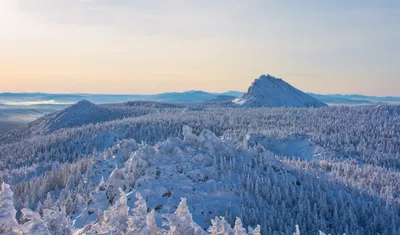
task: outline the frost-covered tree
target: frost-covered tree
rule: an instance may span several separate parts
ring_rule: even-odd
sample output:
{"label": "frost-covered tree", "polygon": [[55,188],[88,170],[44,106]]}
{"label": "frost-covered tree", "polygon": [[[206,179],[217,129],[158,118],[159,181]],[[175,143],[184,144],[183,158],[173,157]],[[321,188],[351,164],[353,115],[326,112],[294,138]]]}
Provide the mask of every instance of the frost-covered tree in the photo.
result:
{"label": "frost-covered tree", "polygon": [[192,220],[192,216],[187,206],[187,202],[186,198],[181,198],[181,201],[176,210],[174,214],[166,215],[165,216],[166,220],[167,218],[168,223],[164,224],[170,227],[170,233],[173,234],[183,234],[183,233],[195,235],[201,235],[205,234],[204,230],[203,230]]}
{"label": "frost-covered tree", "polygon": [[154,210],[151,210],[151,212],[149,212],[146,218],[146,223],[149,231],[151,235],[162,235],[167,234],[167,231],[163,229],[157,227],[155,219],[155,214],[156,214]]}
{"label": "frost-covered tree", "polygon": [[120,190],[120,196],[119,200],[116,201],[114,205],[111,206],[108,210],[104,211],[104,216],[101,225],[100,231],[104,232],[119,233],[125,234],[128,230],[128,224],[130,219],[129,216],[129,208],[127,205],[127,195],[121,188]]}
{"label": "frost-covered tree", "polygon": [[257,225],[255,229],[254,229],[250,227],[249,228],[249,235],[261,235],[261,229],[260,225]]}
{"label": "frost-covered tree", "polygon": [[3,182],[1,186],[3,188],[0,192],[0,233],[7,233],[12,234],[18,232],[19,230],[18,226],[19,226],[17,221],[15,217],[17,212],[14,207],[13,200],[13,193],[10,188],[9,185]]}
{"label": "frost-covered tree", "polygon": [[71,229],[66,217],[65,213],[60,212],[62,211],[48,209],[44,209],[43,212],[43,218],[46,224],[49,231],[52,235],[72,235],[72,229]]}
{"label": "frost-covered tree", "polygon": [[163,215],[167,222],[163,222],[163,225],[169,227],[169,231],[167,231],[171,234],[180,234],[186,231],[190,234],[193,234],[194,232],[190,224],[182,222],[176,215],[172,214],[166,214],[168,215]]}
{"label": "frost-covered tree", "polygon": [[133,214],[129,222],[129,234],[146,235],[150,235],[150,231],[147,224],[147,207],[146,202],[143,198],[140,193],[136,193],[137,201],[135,202],[135,206]]}
{"label": "frost-covered tree", "polygon": [[207,230],[213,235],[229,235],[233,234],[233,231],[230,224],[223,218],[225,217],[216,217],[215,219],[211,220],[212,226]]}
{"label": "frost-covered tree", "polygon": [[163,225],[169,227],[168,234],[175,235],[182,234],[186,233],[190,235],[194,235],[196,233],[195,232],[192,226],[189,224],[185,222],[180,220],[176,215],[172,214],[168,214],[163,216],[168,221]]}
{"label": "frost-covered tree", "polygon": [[243,228],[243,226],[242,222],[240,218],[236,218],[234,227],[233,232],[234,235],[246,235],[247,233],[245,228]]}
{"label": "frost-covered tree", "polygon": [[181,198],[181,201],[177,209],[176,208],[175,214],[180,220],[191,225],[192,229],[193,229],[195,234],[200,234],[204,231],[193,221],[192,216],[192,214],[191,214],[187,205],[187,199],[185,198]]}
{"label": "frost-covered tree", "polygon": [[299,225],[296,225],[296,230],[294,234],[295,235],[301,235],[300,229]]}
{"label": "frost-covered tree", "polygon": [[23,224],[21,226],[22,234],[27,235],[31,234],[44,235],[51,235],[51,234],[47,227],[45,223],[41,218],[39,214],[25,208],[21,211],[23,216],[22,217]]}

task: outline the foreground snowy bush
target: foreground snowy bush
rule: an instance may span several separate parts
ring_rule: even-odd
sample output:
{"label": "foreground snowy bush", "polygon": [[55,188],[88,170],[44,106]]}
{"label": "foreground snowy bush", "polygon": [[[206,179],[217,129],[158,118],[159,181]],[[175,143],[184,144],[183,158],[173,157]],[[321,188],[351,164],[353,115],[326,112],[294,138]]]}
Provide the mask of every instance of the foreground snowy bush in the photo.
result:
{"label": "foreground snowy bush", "polygon": [[[192,220],[192,216],[187,205],[184,197],[174,213],[164,215],[166,221],[164,225],[170,229],[157,228],[154,218],[154,211],[149,212],[145,201],[139,193],[136,194],[137,200],[132,216],[128,214],[130,209],[127,205],[127,194],[120,190],[121,196],[118,202],[108,210],[103,213],[96,223],[87,225],[82,229],[74,232],[74,234],[120,234],[143,235],[204,235],[209,234],[203,230]],[[58,216],[58,213],[52,213],[47,210],[45,219],[42,219],[41,215],[28,209],[22,209],[23,218],[19,225],[15,217],[16,211],[13,205],[12,192],[7,184],[3,183],[0,193],[0,233],[9,235],[13,234],[17,235],[21,234],[51,235],[49,234],[62,235],[72,234],[72,229],[65,224],[65,218]],[[241,220],[237,218],[233,230],[223,217],[218,217],[212,221],[212,225],[209,229],[210,234],[216,235],[225,234],[246,235],[244,234],[261,235],[259,226],[255,229],[249,228],[249,234],[242,226]]]}

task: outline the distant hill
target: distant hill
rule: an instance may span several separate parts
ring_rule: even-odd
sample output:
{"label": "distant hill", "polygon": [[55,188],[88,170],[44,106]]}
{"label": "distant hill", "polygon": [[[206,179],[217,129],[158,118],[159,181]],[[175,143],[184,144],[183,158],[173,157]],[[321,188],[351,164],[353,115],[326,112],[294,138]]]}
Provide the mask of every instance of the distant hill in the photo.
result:
{"label": "distant hill", "polygon": [[400,104],[400,97],[394,97],[390,96],[384,97],[369,96],[361,95],[356,95],[358,94],[353,95],[331,94],[325,95],[310,93],[308,94],[328,104],[335,105],[358,105],[379,104]]}
{"label": "distant hill", "polygon": [[361,100],[353,99],[342,97],[332,96],[328,95],[324,95],[314,94],[310,93],[311,96],[318,99],[323,102],[332,105],[360,105],[373,104],[373,102],[366,100]]}
{"label": "distant hill", "polygon": [[232,96],[236,98],[237,97],[238,97],[244,93],[245,92],[233,91],[230,91],[226,92],[220,94],[223,96]]}
{"label": "distant hill", "polygon": [[149,99],[152,100],[162,101],[171,102],[186,102],[188,103],[201,102],[213,99],[219,95],[211,93],[210,93],[203,91],[194,90],[192,91],[183,92],[179,93],[179,92],[164,93],[150,96]]}
{"label": "distant hill", "polygon": [[321,107],[328,106],[315,98],[295,88],[286,82],[281,79],[274,77],[270,75],[262,75],[252,83],[247,92],[242,95],[234,100],[233,101],[236,105],[247,107]]}
{"label": "distant hill", "polygon": [[94,124],[99,123],[131,117],[133,117],[145,115],[155,111],[156,109],[145,105],[141,106],[132,106],[132,104],[125,103],[117,104],[108,104],[98,105],[86,100],[82,100],[64,109],[43,116],[38,116],[29,123],[19,128],[10,131],[3,136],[0,135],[0,142],[6,140],[8,136],[13,135],[15,139],[20,139],[32,136],[46,134],[65,128],[80,127],[89,124]]}
{"label": "distant hill", "polygon": [[218,96],[213,99],[208,101],[209,102],[214,102],[227,101],[231,101],[235,99],[236,98],[238,97],[227,95],[220,95]]}

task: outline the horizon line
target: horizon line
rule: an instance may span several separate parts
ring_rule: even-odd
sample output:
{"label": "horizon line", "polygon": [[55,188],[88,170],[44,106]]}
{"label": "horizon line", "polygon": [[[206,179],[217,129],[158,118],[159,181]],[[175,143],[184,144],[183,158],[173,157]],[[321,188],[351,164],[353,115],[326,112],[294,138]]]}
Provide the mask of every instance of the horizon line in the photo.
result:
{"label": "horizon line", "polygon": [[[0,95],[7,94],[35,94],[58,95],[98,95],[119,96],[148,96],[165,94],[170,93],[175,93],[179,94],[191,92],[202,92],[210,94],[216,94],[223,95],[224,93],[233,92],[245,93],[247,92],[233,90],[229,90],[224,92],[211,92],[203,90],[188,90],[186,91],[181,91],[183,92],[175,91],[169,91],[158,93],[149,93],[145,94],[137,93],[86,93],[63,93],[41,92],[10,92],[4,91],[6,92],[0,92]],[[331,95],[332,96],[336,95],[349,96],[357,96],[355,95],[362,96],[370,97],[389,98],[400,98],[400,95],[386,95],[382,96],[378,95],[369,95],[358,93],[325,93],[303,92],[310,95],[322,95],[327,96]]]}

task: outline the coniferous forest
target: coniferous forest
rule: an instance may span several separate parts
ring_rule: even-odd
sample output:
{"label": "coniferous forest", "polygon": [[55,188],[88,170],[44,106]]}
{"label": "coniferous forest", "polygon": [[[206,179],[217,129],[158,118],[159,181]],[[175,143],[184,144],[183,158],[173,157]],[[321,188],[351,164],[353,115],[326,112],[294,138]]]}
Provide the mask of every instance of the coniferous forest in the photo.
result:
{"label": "coniferous forest", "polygon": [[0,135],[0,180],[3,184],[0,193],[0,232],[10,234],[295,234],[400,234],[400,134],[400,107],[395,105],[309,108],[239,108],[200,106],[185,108],[154,102],[144,102],[109,105],[95,105],[85,100],[63,110],[46,116],[25,126]]}

